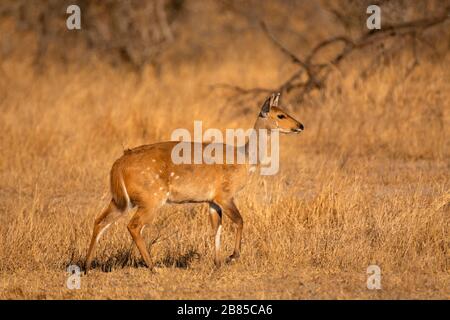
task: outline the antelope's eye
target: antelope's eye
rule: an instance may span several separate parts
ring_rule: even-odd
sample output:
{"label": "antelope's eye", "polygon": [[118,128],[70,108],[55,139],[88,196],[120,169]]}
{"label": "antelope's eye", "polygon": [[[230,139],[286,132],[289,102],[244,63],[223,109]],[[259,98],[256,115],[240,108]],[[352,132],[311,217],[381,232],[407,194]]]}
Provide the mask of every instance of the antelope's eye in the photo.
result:
{"label": "antelope's eye", "polygon": [[279,119],[283,119],[287,117],[286,116],[282,114],[280,114],[277,116]]}

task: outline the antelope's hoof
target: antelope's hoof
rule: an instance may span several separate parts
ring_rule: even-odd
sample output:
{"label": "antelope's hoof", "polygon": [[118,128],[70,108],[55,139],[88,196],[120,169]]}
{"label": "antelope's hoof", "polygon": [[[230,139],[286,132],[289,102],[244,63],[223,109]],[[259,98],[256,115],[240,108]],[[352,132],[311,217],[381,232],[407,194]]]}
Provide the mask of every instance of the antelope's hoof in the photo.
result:
{"label": "antelope's hoof", "polygon": [[241,256],[237,253],[233,253],[233,254],[229,256],[226,260],[226,263],[229,264],[236,262],[239,258]]}
{"label": "antelope's hoof", "polygon": [[151,266],[149,267],[148,268],[149,272],[152,274],[157,274],[158,272],[158,268],[153,267],[155,266]]}
{"label": "antelope's hoof", "polygon": [[163,268],[156,267],[152,267],[151,269],[150,267],[150,272],[153,274],[157,274],[161,273],[162,269]]}

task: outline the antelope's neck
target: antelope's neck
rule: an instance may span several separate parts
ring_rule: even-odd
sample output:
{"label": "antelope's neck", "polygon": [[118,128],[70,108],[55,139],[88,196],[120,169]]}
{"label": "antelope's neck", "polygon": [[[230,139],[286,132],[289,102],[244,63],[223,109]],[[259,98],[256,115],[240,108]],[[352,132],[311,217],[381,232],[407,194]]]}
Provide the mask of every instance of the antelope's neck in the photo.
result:
{"label": "antelope's neck", "polygon": [[[244,152],[247,160],[247,165],[251,167],[256,166],[260,166],[264,159],[260,159],[261,151],[260,153],[261,144],[265,144],[265,148],[270,147],[271,143],[271,130],[266,129],[266,128],[262,122],[262,120],[259,116],[255,123],[253,130],[252,136],[246,138],[246,142],[245,145],[239,147],[241,152]],[[255,154],[256,163],[251,163],[250,159],[251,157],[251,153]],[[265,138],[260,136],[265,134]],[[252,138],[254,143],[251,143]],[[266,155],[266,152],[261,153]],[[264,130],[259,131],[263,128]]]}

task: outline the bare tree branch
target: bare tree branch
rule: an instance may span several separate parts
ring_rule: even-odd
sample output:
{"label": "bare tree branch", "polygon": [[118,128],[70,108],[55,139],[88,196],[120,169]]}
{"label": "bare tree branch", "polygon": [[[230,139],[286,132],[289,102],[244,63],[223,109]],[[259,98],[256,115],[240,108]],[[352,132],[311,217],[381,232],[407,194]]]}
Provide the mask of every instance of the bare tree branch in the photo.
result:
{"label": "bare tree branch", "polygon": [[[427,18],[391,25],[384,26],[382,30],[371,30],[365,33],[355,40],[353,40],[344,35],[333,36],[320,42],[312,48],[304,60],[289,50],[279,41],[273,35],[269,30],[266,24],[262,20],[260,23],[262,30],[271,42],[294,63],[301,67],[295,72],[284,82],[275,88],[254,88],[246,89],[236,86],[224,84],[216,85],[215,88],[225,88],[233,90],[239,95],[244,95],[259,94],[273,92],[288,92],[294,89],[299,89],[299,99],[301,102],[306,94],[315,89],[320,89],[324,87],[327,78],[332,71],[337,67],[355,51],[364,49],[389,38],[411,36],[414,61],[406,73],[407,77],[418,64],[417,49],[416,50],[417,40],[421,39],[420,34],[425,30],[443,23],[450,20],[450,8],[446,8],[445,14],[431,18]],[[314,64],[313,61],[323,49],[337,43],[343,43],[344,47],[335,55],[325,63],[319,64]],[[306,72],[307,80],[303,82],[299,81]]]}

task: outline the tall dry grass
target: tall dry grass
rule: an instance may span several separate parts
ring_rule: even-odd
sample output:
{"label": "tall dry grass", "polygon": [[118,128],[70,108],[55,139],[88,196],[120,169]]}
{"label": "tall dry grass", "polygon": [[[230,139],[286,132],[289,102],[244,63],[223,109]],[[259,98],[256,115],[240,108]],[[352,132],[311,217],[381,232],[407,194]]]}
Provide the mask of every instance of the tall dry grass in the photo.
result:
{"label": "tall dry grass", "polygon": [[[112,163],[125,148],[169,139],[172,130],[181,127],[192,128],[194,120],[204,120],[204,127],[232,128],[252,126],[258,111],[257,101],[244,105],[226,104],[228,93],[210,89],[213,83],[231,83],[245,86],[271,86],[285,79],[287,73],[274,67],[283,59],[268,46],[257,47],[257,55],[224,51],[220,64],[213,59],[193,64],[179,63],[157,76],[150,67],[139,75],[92,60],[83,68],[51,65],[41,74],[31,73],[30,60],[8,60],[1,63],[0,96],[0,128],[1,142],[0,165],[0,298],[51,298],[55,297],[94,298],[144,297],[157,298],[272,298],[374,297],[378,298],[449,297],[449,163],[450,75],[448,54],[439,63],[424,60],[405,81],[401,74],[408,66],[407,58],[378,70],[362,84],[357,82],[358,63],[349,67],[345,73],[336,73],[323,93],[312,97],[304,106],[292,106],[294,116],[305,124],[306,130],[299,136],[282,137],[280,173],[272,177],[254,177],[236,200],[245,220],[242,258],[237,264],[214,271],[211,254],[213,241],[205,205],[173,206],[161,211],[154,226],[144,232],[148,242],[156,241],[151,253],[161,272],[153,276],[145,269],[126,229],[126,218],[105,233],[97,250],[94,273],[82,278],[82,290],[70,291],[65,287],[66,265],[83,263],[94,219],[108,201],[108,173]],[[374,294],[365,289],[366,269],[371,264],[379,264],[383,273],[383,290]],[[231,251],[234,226],[225,219],[223,255]]]}

